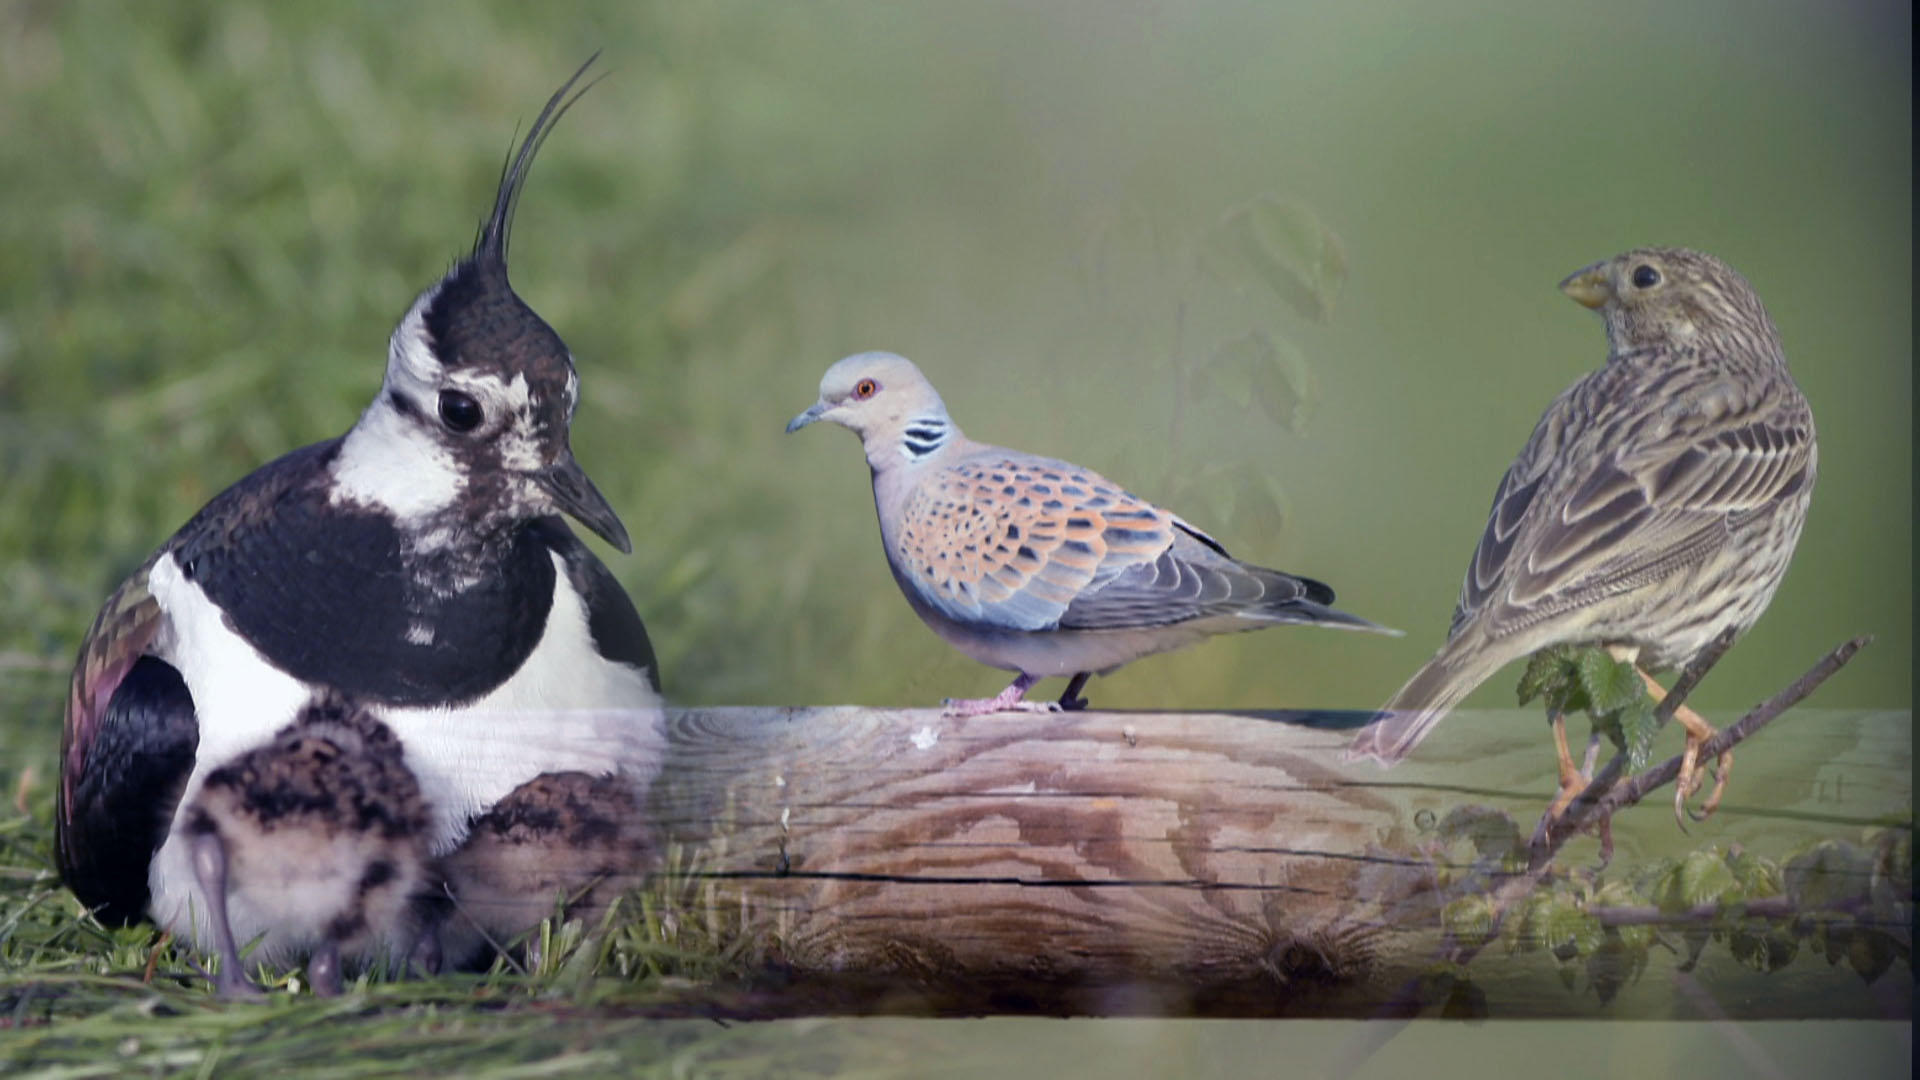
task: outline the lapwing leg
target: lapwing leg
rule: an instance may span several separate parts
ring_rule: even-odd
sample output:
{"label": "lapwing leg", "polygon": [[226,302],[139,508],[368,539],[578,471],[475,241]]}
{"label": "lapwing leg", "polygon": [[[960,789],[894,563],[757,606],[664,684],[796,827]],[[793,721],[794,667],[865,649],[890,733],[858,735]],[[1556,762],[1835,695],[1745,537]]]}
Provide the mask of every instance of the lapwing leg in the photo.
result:
{"label": "lapwing leg", "polygon": [[[1686,743],[1676,787],[1674,806],[1676,819],[1684,831],[1686,815],[1690,815],[1697,821],[1703,821],[1713,814],[1720,802],[1730,778],[1733,754],[1730,749],[1720,754],[1715,764],[1715,786],[1697,813],[1686,806],[1686,800],[1702,785],[1698,756],[1702,745],[1718,732],[1688,706],[1681,705],[1674,711],[1673,717],[1686,731]],[[1668,693],[1653,677],[1636,666],[1635,670],[1639,673],[1656,703],[1663,702]]]}
{"label": "lapwing leg", "polygon": [[1080,672],[1073,676],[1058,702],[1060,709],[1067,711],[1082,711],[1088,706],[1088,699],[1080,693],[1089,679],[1091,672]]}
{"label": "lapwing leg", "polygon": [[1041,677],[1022,672],[1008,687],[995,697],[984,699],[947,699],[944,705],[944,715],[951,717],[963,717],[1002,712],[1046,712],[1059,711],[1062,706],[1056,702],[1031,702],[1024,700],[1024,695]]}
{"label": "lapwing leg", "polygon": [[246,976],[228,918],[227,903],[228,866],[225,845],[216,831],[195,832],[190,842],[191,859],[196,879],[207,905],[216,951],[220,959],[220,970],[212,980],[220,997],[254,996],[263,993],[262,989]]}
{"label": "lapwing leg", "polygon": [[343,986],[341,974],[341,959],[338,943],[330,938],[321,942],[312,952],[307,967],[308,976],[316,996],[335,997],[341,994]]}
{"label": "lapwing leg", "polygon": [[[1589,777],[1574,765],[1568,746],[1563,713],[1556,711],[1551,716],[1551,724],[1554,734],[1558,768],[1559,790],[1548,811],[1551,817],[1558,818],[1587,785]],[[1590,752],[1589,763],[1593,759]]]}

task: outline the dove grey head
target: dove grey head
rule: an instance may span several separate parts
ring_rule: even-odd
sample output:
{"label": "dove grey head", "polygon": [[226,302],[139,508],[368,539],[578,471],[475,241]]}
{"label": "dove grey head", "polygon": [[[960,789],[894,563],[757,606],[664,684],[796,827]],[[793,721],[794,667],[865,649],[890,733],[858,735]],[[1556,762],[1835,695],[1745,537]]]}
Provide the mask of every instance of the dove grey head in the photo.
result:
{"label": "dove grey head", "polygon": [[1560,287],[1570,298],[1602,315],[1612,352],[1617,355],[1637,349],[1661,346],[1687,348],[1725,358],[1763,364],[1785,364],[1777,332],[1755,291],[1739,273],[1713,255],[1676,247],[1646,247],[1629,251],[1581,269],[1563,280]]}
{"label": "dove grey head", "polygon": [[512,290],[507,271],[512,219],[534,157],[555,123],[592,84],[568,95],[593,61],[592,57],[548,101],[518,149],[504,167],[494,206],[482,225],[474,248],[445,277],[420,295],[392,334],[385,380],[379,395],[347,438],[336,472],[349,499],[382,506],[424,531],[438,524],[475,536],[496,535],[529,520],[557,513],[569,514],[623,552],[630,551],[629,534],[573,456],[569,441],[570,423],[578,401],[579,383],[569,350],[557,333]]}
{"label": "dove grey head", "polygon": [[820,420],[841,425],[861,437],[870,464],[876,470],[924,462],[961,436],[937,391],[914,364],[902,356],[885,352],[868,352],[848,356],[832,365],[822,377],[818,401],[786,424],[789,434]]}

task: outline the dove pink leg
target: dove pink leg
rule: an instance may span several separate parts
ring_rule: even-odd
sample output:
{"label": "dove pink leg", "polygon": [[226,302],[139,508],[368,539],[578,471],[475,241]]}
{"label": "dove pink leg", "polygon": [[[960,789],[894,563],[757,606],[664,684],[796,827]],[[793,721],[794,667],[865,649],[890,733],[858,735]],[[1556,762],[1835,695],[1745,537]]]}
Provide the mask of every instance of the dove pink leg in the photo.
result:
{"label": "dove pink leg", "polygon": [[995,697],[982,699],[947,699],[944,708],[945,715],[955,717],[973,716],[999,712],[1048,712],[1061,710],[1060,704],[1053,702],[1031,702],[1024,700],[1024,695],[1041,677],[1022,672],[1008,687]]}

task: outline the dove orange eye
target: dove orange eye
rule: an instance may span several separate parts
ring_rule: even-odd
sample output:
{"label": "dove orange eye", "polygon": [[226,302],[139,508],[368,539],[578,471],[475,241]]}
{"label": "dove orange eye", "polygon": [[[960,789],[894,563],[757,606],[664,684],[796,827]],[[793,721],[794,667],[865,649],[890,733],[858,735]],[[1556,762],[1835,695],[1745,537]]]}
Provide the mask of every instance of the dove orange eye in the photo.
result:
{"label": "dove orange eye", "polygon": [[870,398],[879,388],[877,383],[871,378],[859,380],[854,389],[854,396],[856,400],[865,400]]}

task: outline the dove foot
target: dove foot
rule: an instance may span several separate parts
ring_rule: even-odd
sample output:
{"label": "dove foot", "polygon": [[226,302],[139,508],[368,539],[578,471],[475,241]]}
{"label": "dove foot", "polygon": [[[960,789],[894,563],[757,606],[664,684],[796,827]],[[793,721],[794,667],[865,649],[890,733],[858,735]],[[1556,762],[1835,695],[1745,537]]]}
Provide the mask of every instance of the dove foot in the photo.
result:
{"label": "dove foot", "polygon": [[1089,703],[1087,698],[1080,693],[1089,679],[1090,673],[1082,672],[1074,675],[1057,703],[1059,708],[1064,711],[1080,711],[1085,709]]}
{"label": "dove foot", "polygon": [[1038,676],[1022,673],[1008,687],[995,697],[983,699],[947,699],[944,703],[944,715],[951,717],[963,717],[1002,712],[1048,712],[1061,711],[1063,704],[1056,702],[1031,702],[1024,700],[1025,693],[1040,680]]}

